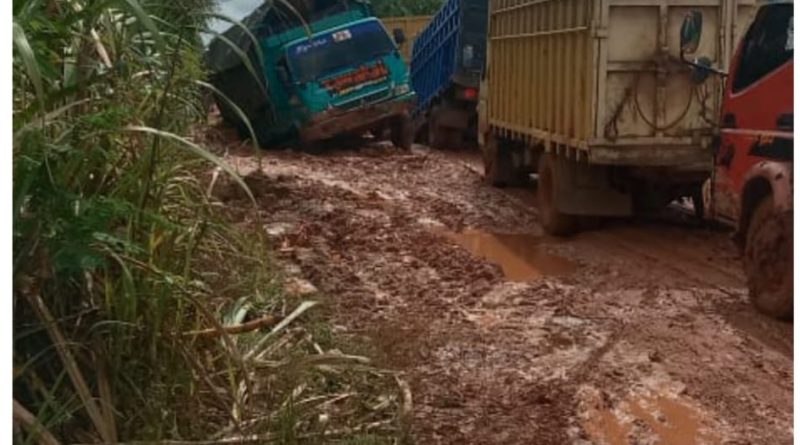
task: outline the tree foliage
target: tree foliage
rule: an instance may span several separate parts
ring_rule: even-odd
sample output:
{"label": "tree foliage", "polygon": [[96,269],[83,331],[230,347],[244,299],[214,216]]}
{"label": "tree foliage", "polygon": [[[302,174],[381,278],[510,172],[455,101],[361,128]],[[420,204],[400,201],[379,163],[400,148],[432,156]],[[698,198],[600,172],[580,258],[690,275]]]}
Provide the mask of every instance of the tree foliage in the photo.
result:
{"label": "tree foliage", "polygon": [[432,15],[437,12],[444,2],[444,0],[372,0],[371,2],[377,15],[381,17],[409,16],[426,15]]}

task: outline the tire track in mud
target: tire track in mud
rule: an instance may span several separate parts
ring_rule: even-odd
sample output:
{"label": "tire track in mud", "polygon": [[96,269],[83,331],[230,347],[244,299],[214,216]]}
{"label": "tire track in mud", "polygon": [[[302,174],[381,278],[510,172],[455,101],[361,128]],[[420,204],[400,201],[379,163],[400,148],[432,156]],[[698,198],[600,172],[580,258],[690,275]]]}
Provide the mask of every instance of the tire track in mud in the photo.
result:
{"label": "tire track in mud", "polygon": [[[791,443],[791,358],[780,352],[785,328],[764,322],[731,321],[752,316],[742,286],[737,282],[738,264],[720,233],[705,234],[673,226],[633,224],[587,233],[567,241],[542,240],[542,249],[575,261],[579,268],[573,275],[519,283],[506,280],[499,267],[473,255],[442,233],[472,228],[488,232],[541,234],[527,191],[501,191],[484,186],[479,175],[455,157],[432,152],[399,153],[382,147],[312,156],[283,152],[269,156],[262,175],[249,178],[278,249],[278,260],[291,272],[311,281],[326,294],[340,334],[362,337],[373,343],[382,362],[403,372],[411,384],[415,402],[413,434],[419,444],[587,444],[623,438],[621,443],[650,443],[687,413],[701,420],[686,431],[708,443]],[[651,401],[667,398],[676,417],[660,413]],[[254,171],[254,160],[235,159],[245,174]],[[710,265],[706,258],[722,254],[733,259]],[[682,235],[693,241],[690,246],[677,245]]]}

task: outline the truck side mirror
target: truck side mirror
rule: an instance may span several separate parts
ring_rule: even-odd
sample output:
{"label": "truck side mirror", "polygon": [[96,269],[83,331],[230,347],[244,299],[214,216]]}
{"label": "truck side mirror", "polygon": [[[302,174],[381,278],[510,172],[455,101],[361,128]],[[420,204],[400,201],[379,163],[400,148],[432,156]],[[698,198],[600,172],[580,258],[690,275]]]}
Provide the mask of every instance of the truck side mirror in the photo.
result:
{"label": "truck side mirror", "polygon": [[699,46],[702,33],[703,23],[703,14],[695,9],[687,14],[681,28],[680,38],[681,54],[692,54],[696,52]]}
{"label": "truck side mirror", "polygon": [[394,40],[398,46],[402,45],[406,42],[406,38],[405,34],[403,30],[399,28],[395,28],[393,31]]}

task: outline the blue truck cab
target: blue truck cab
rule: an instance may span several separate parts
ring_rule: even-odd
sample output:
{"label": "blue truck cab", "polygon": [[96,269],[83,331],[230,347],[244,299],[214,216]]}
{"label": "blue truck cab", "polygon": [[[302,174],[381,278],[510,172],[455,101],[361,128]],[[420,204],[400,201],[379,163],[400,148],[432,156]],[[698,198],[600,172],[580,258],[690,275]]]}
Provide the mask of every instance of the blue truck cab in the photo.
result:
{"label": "blue truck cab", "polygon": [[477,108],[481,78],[485,63],[489,2],[485,0],[447,0],[414,42],[411,60],[411,73],[412,85],[419,97],[413,113],[417,138],[435,148],[456,148],[468,141],[477,142]]}
{"label": "blue truck cab", "polygon": [[[296,142],[309,143],[343,135],[370,132],[383,135],[384,129],[390,130],[393,144],[409,149],[413,138],[410,116],[416,97],[411,87],[408,69],[397,48],[405,36],[397,36],[393,40],[381,22],[374,16],[368,3],[360,1],[331,2],[331,7],[306,12],[304,23],[279,6],[263,5],[243,22],[257,39],[258,45],[248,44],[253,39],[237,28],[233,28],[220,39],[213,41],[209,50],[213,84],[222,95],[217,95],[217,103],[224,118],[245,133],[249,131],[231,102],[248,117],[261,145],[278,145]],[[258,75],[255,79],[252,70],[229,47],[232,42],[245,51]]]}

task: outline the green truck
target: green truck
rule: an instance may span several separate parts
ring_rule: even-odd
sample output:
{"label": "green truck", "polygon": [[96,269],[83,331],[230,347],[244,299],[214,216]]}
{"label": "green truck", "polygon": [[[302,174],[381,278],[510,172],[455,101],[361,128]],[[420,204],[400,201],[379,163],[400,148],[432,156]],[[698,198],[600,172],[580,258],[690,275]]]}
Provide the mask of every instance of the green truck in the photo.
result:
{"label": "green truck", "polygon": [[415,94],[411,88],[408,69],[397,47],[406,40],[401,30],[395,30],[393,39],[382,23],[374,15],[368,1],[318,0],[304,3],[304,7],[287,7],[280,2],[269,2],[258,8],[241,22],[248,31],[236,25],[213,40],[206,55],[206,63],[211,73],[210,83],[216,88],[215,99],[223,118],[238,129],[243,136],[251,134],[244,117],[249,121],[261,146],[277,146],[298,143],[306,144],[345,135],[362,134],[368,131],[381,136],[388,132],[394,145],[406,149],[410,148],[413,136],[409,113],[415,102]]}

